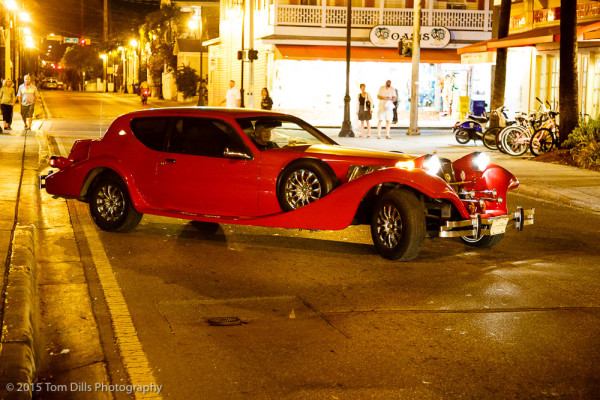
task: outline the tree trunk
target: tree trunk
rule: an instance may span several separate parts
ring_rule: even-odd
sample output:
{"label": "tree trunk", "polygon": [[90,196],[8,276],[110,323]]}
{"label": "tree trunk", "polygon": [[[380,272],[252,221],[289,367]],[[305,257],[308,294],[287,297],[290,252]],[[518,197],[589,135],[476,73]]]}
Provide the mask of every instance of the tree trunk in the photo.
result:
{"label": "tree trunk", "polygon": [[563,142],[578,124],[579,119],[578,112],[579,95],[578,90],[577,55],[577,16],[576,14],[577,2],[570,0],[561,0],[560,50],[560,68],[559,91],[560,133],[559,142]]}
{"label": "tree trunk", "polygon": [[[507,54],[507,48],[498,48],[496,52],[496,63],[492,91],[490,112],[504,105],[505,95],[506,70]],[[497,38],[500,39],[505,37],[508,35],[509,29],[511,5],[511,0],[502,0],[500,8],[500,13]],[[497,116],[493,116],[492,125],[498,125],[498,120]]]}

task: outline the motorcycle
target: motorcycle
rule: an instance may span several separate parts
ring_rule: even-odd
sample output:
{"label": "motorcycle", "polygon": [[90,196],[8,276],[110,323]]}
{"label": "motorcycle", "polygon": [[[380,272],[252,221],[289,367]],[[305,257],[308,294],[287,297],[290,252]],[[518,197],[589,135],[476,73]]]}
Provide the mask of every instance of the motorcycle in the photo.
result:
{"label": "motorcycle", "polygon": [[[466,118],[455,123],[453,132],[458,143],[462,144],[466,144],[471,140],[475,141],[479,140],[483,141],[483,136],[490,119],[487,113],[483,116],[476,116],[468,114]],[[493,114],[497,114],[499,119],[499,126],[506,126],[506,118],[505,107],[503,106],[492,112]]]}
{"label": "motorcycle", "polygon": [[147,89],[142,89],[141,94],[141,101],[143,105],[147,104],[147,102],[149,95],[149,90]]}

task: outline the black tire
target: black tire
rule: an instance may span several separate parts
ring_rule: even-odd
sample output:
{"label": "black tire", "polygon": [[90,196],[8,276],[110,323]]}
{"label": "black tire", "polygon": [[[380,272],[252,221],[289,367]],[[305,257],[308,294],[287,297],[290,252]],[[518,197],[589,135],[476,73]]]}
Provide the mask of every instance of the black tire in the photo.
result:
{"label": "black tire", "polygon": [[547,128],[541,128],[535,132],[531,140],[530,145],[530,151],[534,156],[538,156],[552,150],[555,145],[555,140],[553,132]]}
{"label": "black tire", "polygon": [[199,231],[204,234],[209,235],[213,235],[217,232],[219,228],[219,224],[218,223],[199,221],[190,221],[190,224]]}
{"label": "black tire", "polygon": [[372,211],[371,222],[371,233],[373,242],[377,251],[385,258],[397,261],[410,261],[417,257],[425,239],[426,231],[425,213],[422,205],[413,193],[404,189],[395,189],[386,193],[377,200]]}
{"label": "black tire", "polygon": [[482,138],[482,141],[485,147],[491,150],[496,150],[498,149],[497,142],[497,137],[500,132],[503,128],[498,126],[494,126],[496,127],[491,127],[485,131],[485,132]]}
{"label": "black tire", "polygon": [[98,227],[105,231],[118,232],[126,232],[135,228],[139,223],[143,215],[134,208],[126,187],[121,178],[114,174],[109,173],[99,176],[93,184],[89,193],[88,199],[90,212],[94,221]]}
{"label": "black tire", "polygon": [[463,144],[467,144],[470,140],[470,136],[471,136],[469,131],[462,129],[458,129],[456,130],[455,131],[455,138],[458,143]]}
{"label": "black tire", "polygon": [[334,179],[324,166],[319,161],[311,160],[303,160],[293,163],[286,167],[280,175],[277,188],[277,195],[281,208],[285,211],[290,211],[300,208],[320,199],[329,193],[334,188]]}
{"label": "black tire", "polygon": [[483,248],[490,248],[494,246],[500,242],[505,234],[498,234],[500,235],[486,236],[482,236],[478,238],[472,237],[464,236],[460,238],[463,243],[467,244],[474,247]]}

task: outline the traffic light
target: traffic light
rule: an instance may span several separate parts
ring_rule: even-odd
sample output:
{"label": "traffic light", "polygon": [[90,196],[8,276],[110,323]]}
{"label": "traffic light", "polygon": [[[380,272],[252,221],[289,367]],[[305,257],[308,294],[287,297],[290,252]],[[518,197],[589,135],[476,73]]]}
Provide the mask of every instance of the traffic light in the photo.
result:
{"label": "traffic light", "polygon": [[85,44],[86,46],[87,42],[85,38],[81,38],[79,41],[80,44],[84,46]]}
{"label": "traffic light", "polygon": [[404,57],[412,57],[412,40],[408,39],[400,39],[398,43],[398,48],[397,50],[398,54]]}
{"label": "traffic light", "polygon": [[245,56],[245,51],[241,50],[240,49],[237,53],[237,59],[240,60],[244,60]]}
{"label": "traffic light", "polygon": [[258,59],[258,51],[254,49],[250,49],[249,51],[248,49],[248,59],[252,61]]}

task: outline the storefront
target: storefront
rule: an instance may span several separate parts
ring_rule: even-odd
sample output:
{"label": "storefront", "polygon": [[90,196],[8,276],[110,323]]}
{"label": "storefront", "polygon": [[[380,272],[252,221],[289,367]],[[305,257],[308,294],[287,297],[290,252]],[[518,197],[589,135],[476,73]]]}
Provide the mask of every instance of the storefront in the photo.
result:
{"label": "storefront", "polygon": [[[298,115],[314,123],[323,125],[334,124],[339,125],[343,118],[346,77],[345,47],[335,48],[324,46],[306,46],[302,49],[296,48],[302,46],[277,46],[273,63],[273,76],[271,93],[275,109]],[[419,118],[424,121],[439,121],[444,118],[456,120],[459,116],[458,106],[459,96],[468,96],[474,100],[483,100],[489,103],[490,94],[491,64],[461,65],[455,50],[427,50],[422,53],[419,75]],[[393,49],[353,48],[349,80],[351,101],[351,114],[354,118],[361,83],[365,83],[367,92],[375,99],[379,88],[389,79],[398,91],[398,112],[399,120],[409,120],[412,59],[398,56]]]}

